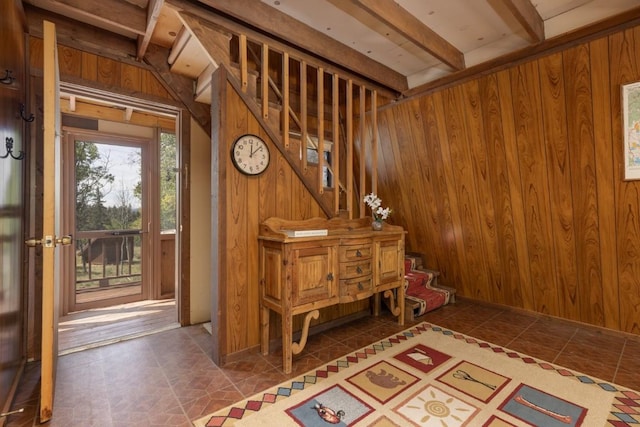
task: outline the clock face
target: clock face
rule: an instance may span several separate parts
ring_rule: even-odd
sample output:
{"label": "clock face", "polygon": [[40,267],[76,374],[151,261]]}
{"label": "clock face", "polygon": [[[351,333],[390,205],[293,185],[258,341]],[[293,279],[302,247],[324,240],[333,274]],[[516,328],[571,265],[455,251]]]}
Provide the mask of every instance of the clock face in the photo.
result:
{"label": "clock face", "polygon": [[247,175],[258,175],[265,171],[270,161],[270,155],[269,150],[265,142],[259,136],[247,134],[240,137],[234,142],[231,153],[231,157],[234,164],[239,171]]}

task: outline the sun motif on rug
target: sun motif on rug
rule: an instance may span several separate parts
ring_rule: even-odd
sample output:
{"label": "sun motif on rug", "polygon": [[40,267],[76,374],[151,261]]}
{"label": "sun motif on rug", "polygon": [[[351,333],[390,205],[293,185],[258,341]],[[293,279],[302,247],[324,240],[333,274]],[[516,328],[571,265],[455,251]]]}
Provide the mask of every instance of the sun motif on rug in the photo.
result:
{"label": "sun motif on rug", "polygon": [[447,393],[442,390],[430,385],[410,398],[403,404],[396,408],[397,412],[415,423],[419,420],[419,425],[424,426],[431,426],[452,427],[461,426],[471,419],[479,409]]}

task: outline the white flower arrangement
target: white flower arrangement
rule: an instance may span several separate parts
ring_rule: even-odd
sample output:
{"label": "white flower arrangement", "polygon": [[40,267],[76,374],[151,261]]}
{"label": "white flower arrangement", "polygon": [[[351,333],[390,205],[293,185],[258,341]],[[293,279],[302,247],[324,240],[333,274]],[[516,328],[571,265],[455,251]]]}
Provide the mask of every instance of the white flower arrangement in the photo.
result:
{"label": "white flower arrangement", "polygon": [[374,220],[379,222],[384,220],[388,218],[393,211],[388,207],[384,208],[381,205],[382,203],[380,198],[374,193],[370,193],[364,197],[364,201],[371,209]]}

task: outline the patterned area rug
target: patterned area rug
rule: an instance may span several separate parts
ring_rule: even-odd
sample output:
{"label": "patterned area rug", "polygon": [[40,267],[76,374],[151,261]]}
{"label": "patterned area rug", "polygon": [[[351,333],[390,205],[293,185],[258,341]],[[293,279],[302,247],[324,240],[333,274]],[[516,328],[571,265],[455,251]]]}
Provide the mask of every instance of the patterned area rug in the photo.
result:
{"label": "patterned area rug", "polygon": [[193,422],[196,427],[231,426],[255,427],[264,426],[303,426],[307,427],[350,426],[384,427],[413,426],[453,427],[458,426],[589,426],[638,426],[640,422],[640,393],[584,375],[427,323],[423,323],[338,359],[320,368]]}

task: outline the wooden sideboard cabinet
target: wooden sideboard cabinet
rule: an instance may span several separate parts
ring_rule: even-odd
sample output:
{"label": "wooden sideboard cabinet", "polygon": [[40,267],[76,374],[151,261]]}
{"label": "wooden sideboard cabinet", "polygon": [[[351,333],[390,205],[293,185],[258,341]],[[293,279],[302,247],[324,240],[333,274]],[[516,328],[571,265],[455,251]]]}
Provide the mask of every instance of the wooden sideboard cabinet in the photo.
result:
{"label": "wooden sideboard cabinet", "polygon": [[[337,304],[356,301],[372,297],[374,316],[379,314],[381,297],[388,298],[391,311],[397,317],[400,325],[404,324],[404,233],[403,227],[385,224],[382,231],[372,231],[371,218],[351,219],[334,218],[329,220],[319,218],[297,221],[270,218],[260,225],[259,242],[259,260],[261,351],[266,355],[269,351],[269,311],[281,314],[282,329],[283,371],[290,374],[292,367],[292,355],[300,353],[306,344],[311,319],[318,319],[319,309]],[[293,316],[306,313],[299,342],[293,343]],[[321,235],[326,229],[326,235],[291,237],[292,232],[312,234],[311,230]]]}

